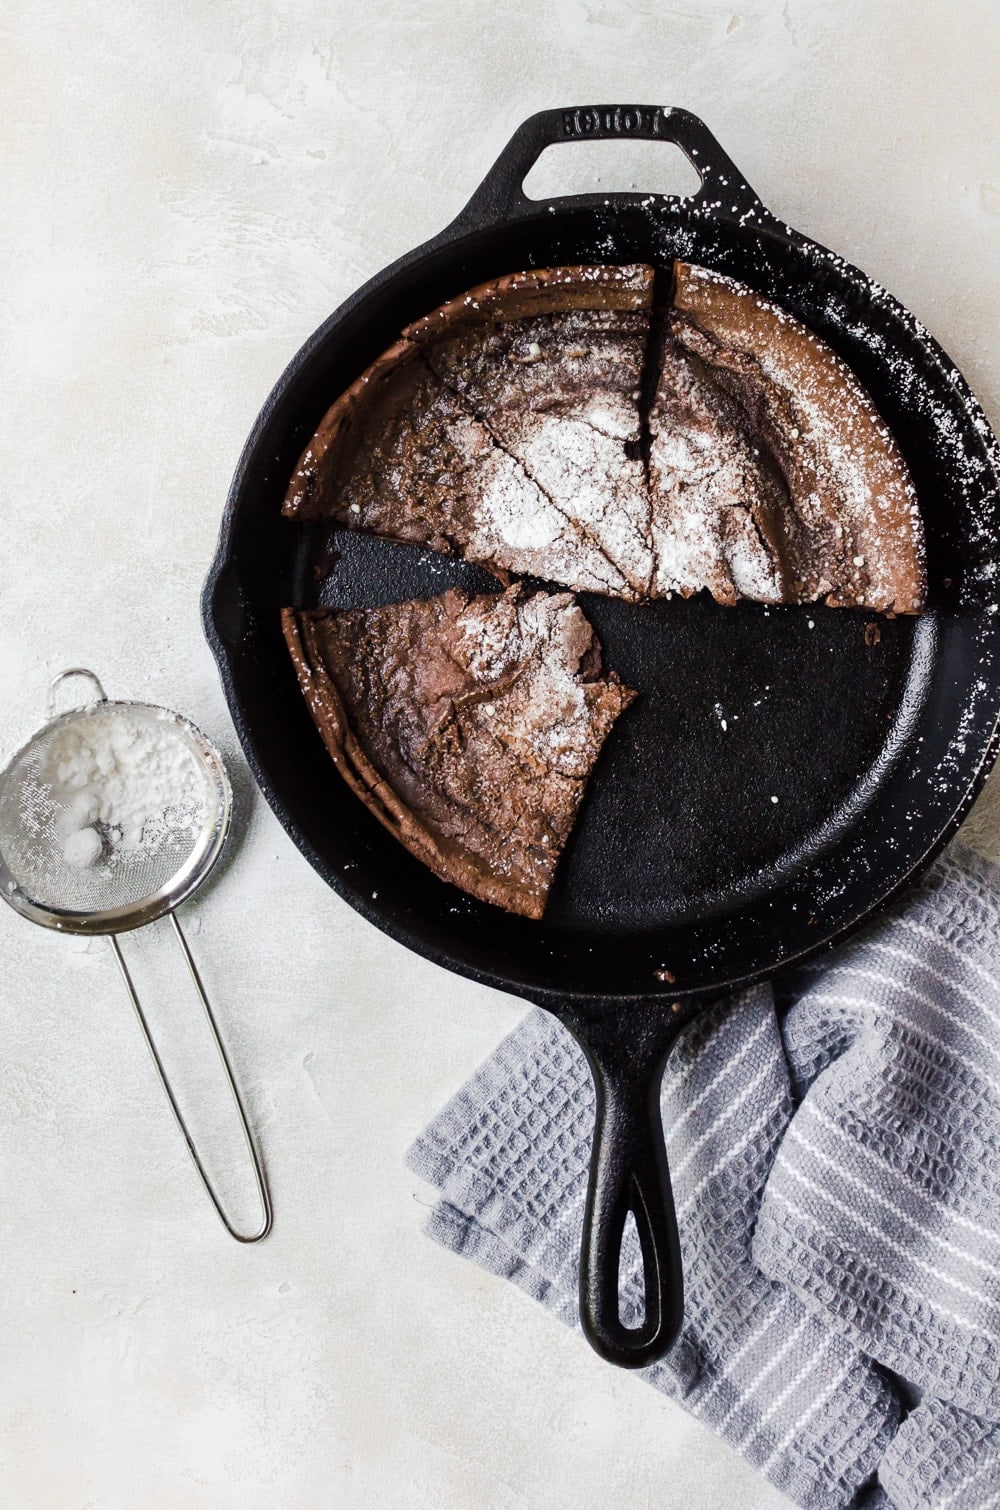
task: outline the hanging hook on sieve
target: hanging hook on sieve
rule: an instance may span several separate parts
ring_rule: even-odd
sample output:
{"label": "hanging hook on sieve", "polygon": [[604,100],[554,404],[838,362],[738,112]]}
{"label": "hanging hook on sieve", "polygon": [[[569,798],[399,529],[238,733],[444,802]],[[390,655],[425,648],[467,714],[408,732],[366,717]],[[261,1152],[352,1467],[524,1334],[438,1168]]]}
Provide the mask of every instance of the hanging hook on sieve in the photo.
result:
{"label": "hanging hook on sieve", "polygon": [[77,667],[67,669],[54,676],[49,685],[47,700],[47,715],[51,720],[56,714],[56,693],[61,684],[71,678],[81,678],[91,681],[96,695],[90,698],[88,702],[77,706],[86,706],[98,702],[107,702],[107,697],[102,684],[96,674],[87,668]]}

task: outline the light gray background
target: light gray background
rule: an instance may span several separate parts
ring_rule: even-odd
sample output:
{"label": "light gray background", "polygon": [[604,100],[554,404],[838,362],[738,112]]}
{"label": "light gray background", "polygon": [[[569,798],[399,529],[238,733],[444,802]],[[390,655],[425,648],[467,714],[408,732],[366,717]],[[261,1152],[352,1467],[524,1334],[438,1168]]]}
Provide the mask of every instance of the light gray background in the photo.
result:
{"label": "light gray background", "polygon": [[[20,1510],[312,1510],[328,1506],[455,1507],[776,1507],[786,1501],[639,1380],[611,1369],[520,1294],[433,1248],[418,1231],[426,1199],[401,1164],[410,1137],[520,1015],[519,1003],[448,976],[379,936],[321,884],[247,785],[199,621],[197,600],[240,444],[278,373],[315,325],[365,278],[453,217],[520,119],[539,107],[621,99],[688,106],[706,119],[767,203],[784,218],[861,264],[921,316],[962,367],[995,422],[999,416],[1000,42],[993,0],[801,0],[668,4],[629,0],[345,4],[338,0],[12,2],[0,22],[3,162],[0,747],[7,754],[40,719],[46,678],[69,663],[94,665],[111,691],[185,709],[224,747],[238,784],[240,837],[224,875],[187,914],[263,1139],[278,1212],[273,1238],[251,1251],[224,1238],[185,1160],[103,942],[75,943],[0,914],[2,1263],[0,1412],[3,1502]],[[542,188],[668,188],[689,182],[667,148],[565,148],[544,166]],[[135,945],[153,986],[175,993],[162,948]],[[971,838],[997,854],[1000,825],[981,804]]]}

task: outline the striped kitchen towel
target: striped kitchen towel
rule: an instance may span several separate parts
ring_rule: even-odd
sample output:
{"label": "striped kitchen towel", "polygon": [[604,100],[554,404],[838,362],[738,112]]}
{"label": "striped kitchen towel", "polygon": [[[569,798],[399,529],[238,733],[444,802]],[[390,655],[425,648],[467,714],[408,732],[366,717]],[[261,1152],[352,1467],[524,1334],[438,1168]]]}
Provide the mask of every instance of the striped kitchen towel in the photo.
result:
{"label": "striped kitchen towel", "polygon": [[[1000,869],[956,845],[893,911],[841,949],[770,986],[753,988],[703,1014],[679,1041],[665,1071],[662,1104],[686,1275],[685,1329],[665,1361],[645,1371],[647,1379],[707,1424],[801,1506],[826,1510],[852,1506],[968,1510],[1000,1505]],[[427,1228],[438,1241],[520,1286],[576,1326],[577,1255],[594,1110],[591,1081],[580,1051],[555,1020],[535,1010],[516,1028],[413,1145],[408,1163],[440,1191]],[[623,1315],[639,1307],[639,1255],[633,1238],[623,1266]]]}

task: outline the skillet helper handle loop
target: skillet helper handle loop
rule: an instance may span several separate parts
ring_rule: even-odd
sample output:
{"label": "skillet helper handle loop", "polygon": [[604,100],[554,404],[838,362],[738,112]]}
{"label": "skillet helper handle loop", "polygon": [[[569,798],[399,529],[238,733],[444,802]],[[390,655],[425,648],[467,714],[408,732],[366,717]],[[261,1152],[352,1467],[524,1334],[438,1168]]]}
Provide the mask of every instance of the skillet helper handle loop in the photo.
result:
{"label": "skillet helper handle loop", "polygon": [[656,140],[679,147],[699,175],[702,184],[689,201],[706,213],[771,225],[777,224],[748,182],[701,119],[683,108],[648,105],[610,104],[547,110],[533,115],[519,127],[455,222],[455,226],[481,227],[537,210],[539,205],[524,194],[523,180],[548,146],[588,140]]}
{"label": "skillet helper handle loop", "polygon": [[202,1161],[177,1100],[116,937],[112,934],[108,936],[120,973],[158,1076],[199,1177],[224,1227],[237,1242],[250,1245],[265,1238],[272,1227],[273,1215],[269,1192],[258,1151],[227,1052],[195,962],[175,914],[170,912],[170,921],[203,1009],[241,1126],[244,1142],[252,1164],[256,1191],[261,1210],[260,1225],[251,1232],[242,1232],[232,1224]]}
{"label": "skillet helper handle loop", "polygon": [[[596,1119],[580,1259],[580,1320],[586,1338],[602,1357],[616,1365],[638,1369],[660,1360],[676,1338],[683,1322],[683,1278],[679,1240],[665,1148],[660,1103],[660,1086],[665,1059],[677,1033],[661,1024],[636,1037],[625,1052],[619,1043],[611,1052],[603,1051],[591,1031],[577,1033],[590,1063],[596,1090]],[[634,1217],[641,1253],[645,1313],[638,1327],[627,1327],[621,1319],[619,1285],[621,1251],[628,1213]]]}

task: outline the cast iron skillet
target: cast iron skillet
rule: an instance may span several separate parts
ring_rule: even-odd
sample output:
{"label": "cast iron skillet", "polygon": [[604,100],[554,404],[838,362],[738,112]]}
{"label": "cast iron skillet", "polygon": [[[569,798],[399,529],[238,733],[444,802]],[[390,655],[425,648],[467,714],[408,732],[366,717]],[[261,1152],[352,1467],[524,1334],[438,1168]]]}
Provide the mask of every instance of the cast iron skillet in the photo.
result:
{"label": "cast iron skillet", "polygon": [[[682,110],[640,106],[603,106],[538,113],[519,129],[461,215],[442,233],[377,275],[332,315],[298,353],[266,402],[237,467],[203,604],[205,626],[247,760],[279,820],[328,884],[372,923],[441,966],[536,1002],[555,1014],[580,1041],[594,1073],[598,1111],[581,1261],[580,1302],[584,1333],[607,1360],[637,1367],[659,1358],[678,1332],[683,1310],[680,1258],[658,1107],[660,1070],[677,1035],[704,1003],[823,947],[860,925],[924,868],[961,821],[989,764],[999,713],[997,585],[1000,466],[997,443],[961,375],[912,315],[854,268],[774,219],[699,119]],[[930,608],[922,618],[888,620],[848,610],[721,608],[703,598],[637,607],[585,594],[581,603],[600,634],[608,663],[642,694],[605,746],[542,923],[511,916],[438,881],[376,822],[337,775],[304,706],[278,625],[281,605],[367,605],[435,592],[454,582],[497,587],[486,573],[396,545],[293,525],[279,511],[294,461],[332,399],[414,319],[479,281],[535,265],[648,261],[667,269],[675,255],[733,275],[811,325],[855,370],[899,440],[918,490],[929,541]],[[702,176],[699,192],[685,199],[632,193],[530,202],[520,185],[545,146],[579,138],[643,137],[677,144]],[[632,1210],[645,1264],[645,1318],[627,1328],[618,1314],[618,1268],[623,1225]]]}

